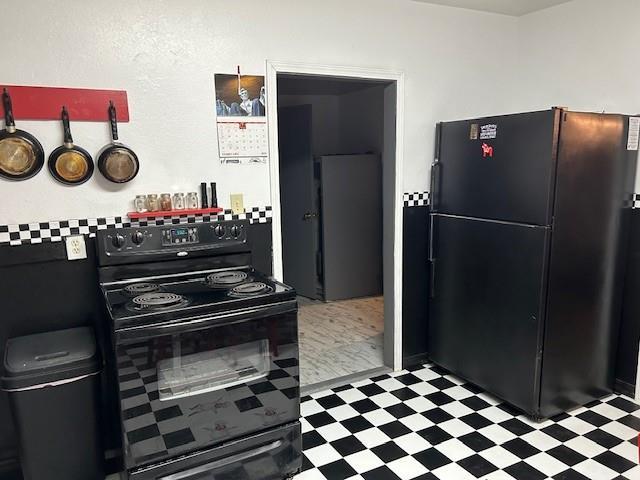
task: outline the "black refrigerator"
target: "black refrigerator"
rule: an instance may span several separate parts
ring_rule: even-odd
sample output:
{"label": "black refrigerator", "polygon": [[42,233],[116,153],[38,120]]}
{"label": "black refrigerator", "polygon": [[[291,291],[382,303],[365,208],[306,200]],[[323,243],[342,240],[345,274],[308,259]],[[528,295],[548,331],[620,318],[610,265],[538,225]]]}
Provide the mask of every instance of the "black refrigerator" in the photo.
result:
{"label": "black refrigerator", "polygon": [[533,418],[547,418],[612,392],[615,352],[620,310],[627,223],[635,177],[639,120],[624,115],[579,113],[556,108],[545,111],[440,123],[437,127],[436,156],[432,169],[429,261],[431,270],[429,331],[428,344],[432,361],[515,406]]}

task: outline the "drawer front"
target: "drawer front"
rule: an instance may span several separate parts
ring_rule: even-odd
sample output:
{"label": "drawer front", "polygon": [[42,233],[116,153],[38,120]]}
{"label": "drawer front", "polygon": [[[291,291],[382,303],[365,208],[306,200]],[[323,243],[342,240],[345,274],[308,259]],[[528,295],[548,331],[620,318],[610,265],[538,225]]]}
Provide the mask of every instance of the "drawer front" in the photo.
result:
{"label": "drawer front", "polygon": [[226,444],[216,448],[187,456],[168,462],[130,472],[130,479],[135,480],[262,480],[280,480],[298,471],[302,464],[302,449],[300,423],[296,423]]}

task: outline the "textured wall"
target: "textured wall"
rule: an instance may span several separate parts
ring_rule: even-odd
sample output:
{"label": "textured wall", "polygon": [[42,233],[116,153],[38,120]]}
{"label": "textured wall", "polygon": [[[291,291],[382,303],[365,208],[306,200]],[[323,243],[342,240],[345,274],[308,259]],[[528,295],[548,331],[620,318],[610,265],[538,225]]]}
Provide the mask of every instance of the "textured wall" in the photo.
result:
{"label": "textured wall", "polygon": [[[217,72],[234,72],[238,63],[246,74],[264,74],[266,59],[396,69],[406,73],[405,191],[425,190],[433,147],[433,126],[437,120],[504,112],[511,109],[509,92],[515,57],[516,18],[423,4],[406,0],[326,0],[320,1],[256,0],[111,1],[105,2],[34,0],[3,11],[3,47],[0,51],[1,83],[126,89],[130,95],[131,123],[121,125],[121,139],[137,149],[143,169],[135,181],[120,188],[102,181],[99,175],[81,187],[67,187],[54,183],[47,171],[24,183],[1,182],[0,224],[120,215],[127,211],[128,203],[136,193],[191,190],[203,180],[218,180],[220,201],[228,204],[228,193],[244,192],[246,206],[270,205],[268,166],[221,166],[217,160],[213,75]],[[76,142],[94,154],[109,140],[107,124],[75,123],[72,127]],[[39,136],[48,153],[63,140],[58,122],[22,122],[21,126]]]}
{"label": "textured wall", "polygon": [[[565,106],[572,110],[635,114],[640,113],[640,91],[638,87],[640,64],[637,60],[637,20],[640,16],[640,3],[636,0],[612,0],[604,2],[597,0],[576,0],[522,17],[518,21],[518,43],[519,61],[517,70],[519,90],[515,105],[520,110],[539,109],[554,105]],[[636,183],[636,192],[640,192],[640,171]]]}

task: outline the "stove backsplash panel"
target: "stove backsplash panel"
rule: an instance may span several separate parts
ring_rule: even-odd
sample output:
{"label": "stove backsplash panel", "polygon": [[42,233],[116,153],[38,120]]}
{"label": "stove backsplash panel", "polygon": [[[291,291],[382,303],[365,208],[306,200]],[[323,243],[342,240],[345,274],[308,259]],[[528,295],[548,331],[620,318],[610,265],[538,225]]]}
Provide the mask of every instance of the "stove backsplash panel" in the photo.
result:
{"label": "stove backsplash panel", "polygon": [[229,209],[218,215],[179,215],[146,220],[131,220],[125,217],[104,217],[84,219],[65,220],[24,224],[0,225],[0,245],[7,244],[14,246],[26,244],[35,244],[49,242],[61,242],[66,236],[83,234],[91,237],[95,236],[96,231],[109,228],[114,228],[172,224],[240,220],[248,220],[252,223],[270,223],[272,216],[272,206],[254,207],[241,214],[235,214]]}

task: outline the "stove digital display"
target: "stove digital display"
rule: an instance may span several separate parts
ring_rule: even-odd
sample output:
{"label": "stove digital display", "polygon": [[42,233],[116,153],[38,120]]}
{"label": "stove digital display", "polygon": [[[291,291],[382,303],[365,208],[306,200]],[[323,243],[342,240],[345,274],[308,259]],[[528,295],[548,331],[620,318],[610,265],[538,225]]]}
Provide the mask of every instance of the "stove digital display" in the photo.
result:
{"label": "stove digital display", "polygon": [[197,228],[171,228],[163,231],[163,245],[168,246],[174,245],[191,244],[198,243],[199,241]]}

